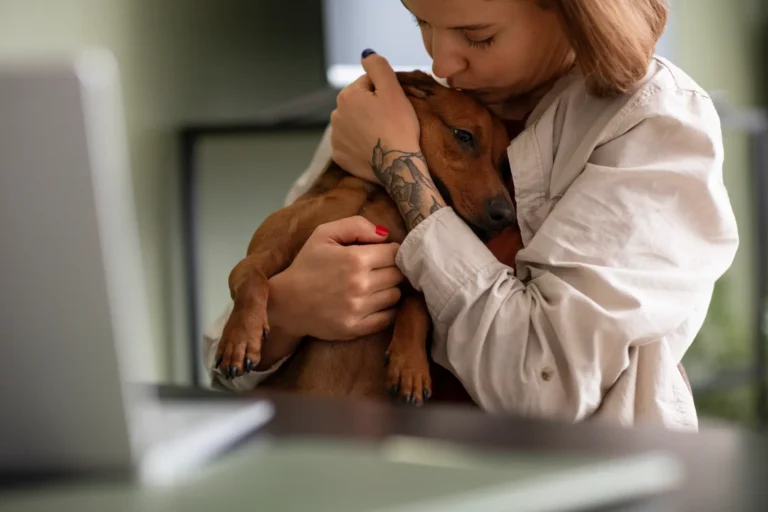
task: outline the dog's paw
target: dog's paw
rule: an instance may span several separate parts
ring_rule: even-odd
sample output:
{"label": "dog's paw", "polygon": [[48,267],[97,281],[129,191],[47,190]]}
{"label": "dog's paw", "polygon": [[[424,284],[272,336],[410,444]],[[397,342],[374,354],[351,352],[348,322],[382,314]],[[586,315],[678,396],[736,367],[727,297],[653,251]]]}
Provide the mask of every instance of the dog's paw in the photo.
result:
{"label": "dog's paw", "polygon": [[249,373],[258,366],[261,359],[261,351],[263,344],[267,342],[269,329],[266,312],[266,303],[263,307],[251,308],[240,308],[236,305],[225,327],[217,348],[215,366],[229,380]]}
{"label": "dog's paw", "polygon": [[418,350],[400,351],[393,347],[386,354],[385,363],[388,367],[388,384],[390,395],[406,403],[421,406],[432,396],[432,386],[429,365],[425,354]]}

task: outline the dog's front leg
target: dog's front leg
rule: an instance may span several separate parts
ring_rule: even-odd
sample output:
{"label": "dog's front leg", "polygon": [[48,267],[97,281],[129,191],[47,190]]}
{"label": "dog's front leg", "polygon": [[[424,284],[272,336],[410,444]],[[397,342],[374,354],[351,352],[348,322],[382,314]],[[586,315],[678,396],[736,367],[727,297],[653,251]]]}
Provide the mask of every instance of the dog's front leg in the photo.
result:
{"label": "dog's front leg", "polygon": [[432,386],[427,351],[430,317],[424,297],[406,284],[402,302],[398,310],[395,322],[393,338],[387,352],[386,358],[388,366],[388,384],[391,394],[401,397],[406,403],[421,405],[432,396]]}
{"label": "dog's front leg", "polygon": [[232,271],[229,278],[230,291],[234,304],[233,310],[224,328],[216,353],[216,364],[230,379],[252,371],[260,363],[262,344],[268,342],[269,325],[267,316],[268,290],[268,279],[281,272],[289,266],[315,229],[319,225],[355,215],[360,207],[355,201],[326,201],[327,197],[319,196],[300,201],[269,216],[256,231],[249,246],[248,256],[239,262]]}

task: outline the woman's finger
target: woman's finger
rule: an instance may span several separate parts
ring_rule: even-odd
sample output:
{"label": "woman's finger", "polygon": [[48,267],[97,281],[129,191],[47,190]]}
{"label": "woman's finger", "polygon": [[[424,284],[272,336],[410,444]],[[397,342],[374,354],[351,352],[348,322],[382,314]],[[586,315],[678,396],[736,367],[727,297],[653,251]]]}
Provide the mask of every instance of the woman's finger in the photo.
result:
{"label": "woman's finger", "polygon": [[370,274],[370,282],[369,280],[370,291],[372,294],[378,292],[396,287],[402,282],[405,278],[401,271],[394,266],[373,270]]}
{"label": "woman's finger", "polygon": [[393,308],[399,301],[401,297],[401,290],[396,287],[377,292],[366,298],[363,314],[367,316]]}
{"label": "woman's finger", "polygon": [[362,58],[362,64],[367,74],[370,78],[373,87],[379,95],[383,91],[387,94],[398,93],[403,94],[402,90],[394,70],[389,63],[386,58],[367,49]]}
{"label": "woman's finger", "polygon": [[394,266],[396,257],[401,244],[393,243],[380,243],[378,244],[370,244],[350,247],[355,250],[355,255],[361,267],[366,269],[373,270],[386,268]]}
{"label": "woman's finger", "polygon": [[395,309],[388,309],[386,310],[370,314],[362,319],[358,326],[358,331],[356,334],[358,337],[365,336],[380,332],[391,326],[395,321],[397,310]]}
{"label": "woman's finger", "polygon": [[363,74],[354,81],[348,86],[350,91],[357,90],[361,90],[369,92],[374,92],[374,87],[373,83],[371,79],[367,74]]}

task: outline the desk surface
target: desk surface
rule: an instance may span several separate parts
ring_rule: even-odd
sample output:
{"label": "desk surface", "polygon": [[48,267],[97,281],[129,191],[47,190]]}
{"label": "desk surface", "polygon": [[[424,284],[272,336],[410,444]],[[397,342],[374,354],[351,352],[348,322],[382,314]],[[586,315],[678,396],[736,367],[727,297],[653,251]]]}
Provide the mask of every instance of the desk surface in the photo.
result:
{"label": "desk surface", "polygon": [[[354,500],[385,501],[387,493],[398,493],[405,499],[414,486],[379,491],[392,480],[379,473],[381,466],[366,466],[365,451],[383,441],[401,437],[449,442],[513,461],[499,466],[498,459],[464,474],[451,469],[424,471],[412,467],[406,477],[436,492],[504,480],[565,457],[611,456],[661,450],[671,452],[684,463],[687,480],[677,498],[683,510],[712,511],[768,510],[768,440],[743,431],[727,429],[706,429],[698,434],[682,434],[650,429],[628,430],[595,425],[568,425],[527,419],[490,417],[475,410],[461,408],[389,406],[334,400],[307,399],[302,397],[270,395],[276,406],[276,417],[265,431],[272,440],[266,448],[260,444],[264,431],[255,434],[236,452],[205,469],[203,479],[180,488],[156,492],[138,489],[129,483],[118,481],[68,485],[62,482],[0,491],[0,511],[23,510],[30,512],[49,510],[54,503],[59,510],[210,510],[216,508],[235,509],[299,509],[304,490],[322,493],[331,499],[328,510],[354,510]],[[160,394],[169,399],[221,400],[222,394],[197,390],[163,387]],[[267,502],[278,496],[284,498],[277,508]],[[351,461],[361,458],[348,467],[344,461]],[[332,472],[330,465],[341,469]]]}

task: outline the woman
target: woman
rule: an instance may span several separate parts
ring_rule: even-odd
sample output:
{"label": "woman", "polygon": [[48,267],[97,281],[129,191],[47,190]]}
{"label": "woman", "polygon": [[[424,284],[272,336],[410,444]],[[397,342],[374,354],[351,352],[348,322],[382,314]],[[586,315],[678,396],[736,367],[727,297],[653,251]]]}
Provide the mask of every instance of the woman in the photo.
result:
{"label": "woman", "polygon": [[[391,307],[398,297],[395,287],[403,275],[425,294],[435,325],[434,360],[453,371],[482,409],[569,420],[602,419],[623,425],[648,423],[695,431],[698,424],[693,398],[677,366],[704,321],[715,282],[731,265],[738,243],[736,223],[722,179],[723,153],[719,120],[710,97],[679,68],[651,55],[668,16],[662,0],[402,0],[418,22],[437,77],[448,85],[468,91],[506,120],[516,136],[508,149],[519,221],[525,245],[517,260],[517,274],[496,260],[432,187],[398,204],[411,230],[401,248],[384,243],[387,237],[359,218],[320,227],[289,269],[272,279],[269,317],[274,330],[258,372],[228,382],[211,374],[218,383],[240,390],[252,388],[292,352],[303,334],[328,339],[350,338],[380,329],[392,321]],[[351,173],[368,180],[387,183],[398,170],[387,162],[373,169],[371,155],[375,145],[409,156],[427,181],[430,171],[419,157],[419,124],[386,59],[366,50],[362,60],[367,74],[340,93],[330,128],[312,164],[288,197],[290,201],[307,188],[330,155]],[[207,362],[211,368],[216,344],[227,313],[207,332]],[[343,244],[356,239],[371,243],[364,251]]]}

